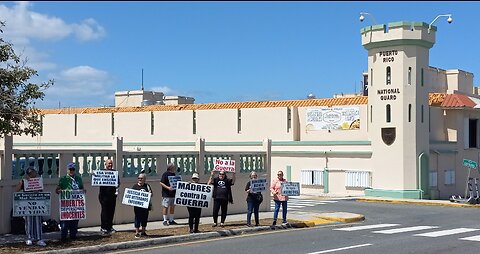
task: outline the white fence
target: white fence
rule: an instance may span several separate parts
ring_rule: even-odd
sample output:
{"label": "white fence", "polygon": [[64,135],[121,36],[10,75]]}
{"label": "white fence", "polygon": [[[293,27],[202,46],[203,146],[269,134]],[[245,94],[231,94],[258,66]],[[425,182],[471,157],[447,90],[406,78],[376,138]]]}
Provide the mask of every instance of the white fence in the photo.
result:
{"label": "white fence", "polygon": [[369,171],[357,171],[347,170],[346,169],[345,174],[346,180],[345,178],[346,187],[359,187],[364,188],[371,187],[371,172]]}
{"label": "white fence", "polygon": [[324,174],[323,170],[315,169],[304,169],[306,170],[301,170],[301,184],[304,185],[323,186],[324,184],[323,180],[324,176]]}

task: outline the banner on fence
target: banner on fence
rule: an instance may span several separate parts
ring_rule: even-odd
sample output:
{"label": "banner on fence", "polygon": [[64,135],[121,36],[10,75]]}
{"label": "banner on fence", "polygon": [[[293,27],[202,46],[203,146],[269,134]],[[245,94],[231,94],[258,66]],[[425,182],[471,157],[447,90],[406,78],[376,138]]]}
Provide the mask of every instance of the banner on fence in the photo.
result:
{"label": "banner on fence", "polygon": [[258,178],[260,179],[251,179],[250,182],[250,188],[252,192],[256,193],[265,191],[267,186],[267,179],[263,178]]}
{"label": "banner on fence", "polygon": [[124,193],[123,197],[122,204],[144,208],[148,208],[151,197],[151,193],[149,192],[131,189],[126,187]]}
{"label": "banner on fence", "polygon": [[60,220],[73,220],[86,219],[86,203],[85,194],[84,190],[62,190],[59,196],[59,200]]}
{"label": "banner on fence", "polygon": [[180,175],[176,175],[178,176],[168,176],[169,181],[170,185],[173,189],[174,191],[177,187],[177,182],[182,181],[182,179]]}
{"label": "banner on fence", "polygon": [[287,196],[300,196],[300,183],[298,182],[286,182],[281,184],[281,189],[282,195]]}
{"label": "banner on fence", "polygon": [[204,184],[191,183],[179,181],[177,184],[177,189],[175,199],[175,205],[181,206],[185,206],[203,208],[208,208],[212,198],[213,186]]}
{"label": "banner on fence", "polygon": [[110,170],[94,170],[92,176],[92,186],[110,186],[117,187],[118,185],[118,171]]}
{"label": "banner on fence", "polygon": [[222,171],[231,172],[235,172],[235,160],[216,159],[215,158],[214,165],[214,171]]}
{"label": "banner on fence", "polygon": [[35,178],[23,179],[24,189],[24,191],[34,191],[43,190],[43,177],[39,177]]}
{"label": "banner on fence", "polygon": [[51,202],[51,192],[15,192],[13,198],[13,217],[28,216],[50,216]]}

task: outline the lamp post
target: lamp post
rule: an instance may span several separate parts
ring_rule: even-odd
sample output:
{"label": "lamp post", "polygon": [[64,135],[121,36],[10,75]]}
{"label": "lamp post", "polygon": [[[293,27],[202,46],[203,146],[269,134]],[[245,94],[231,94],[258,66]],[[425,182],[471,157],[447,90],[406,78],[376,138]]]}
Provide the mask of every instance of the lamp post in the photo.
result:
{"label": "lamp post", "polygon": [[372,19],[374,23],[375,26],[377,23],[373,15],[369,13],[365,12],[360,12],[360,18],[359,16],[360,23],[361,21],[362,23],[365,18],[364,14],[365,15],[369,15]]}
{"label": "lamp post", "polygon": [[451,18],[452,14],[442,14],[438,15],[429,25],[428,32],[429,34],[432,26],[432,25],[438,18],[443,17],[448,17],[447,20],[448,23],[452,23],[453,21],[452,16]]}

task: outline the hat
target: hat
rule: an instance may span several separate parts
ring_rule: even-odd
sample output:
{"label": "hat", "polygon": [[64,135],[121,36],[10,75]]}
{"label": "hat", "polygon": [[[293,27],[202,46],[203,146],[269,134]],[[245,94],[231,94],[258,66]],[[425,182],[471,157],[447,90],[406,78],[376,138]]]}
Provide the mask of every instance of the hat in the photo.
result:
{"label": "hat", "polygon": [[76,169],[76,164],[72,162],[67,164],[67,169]]}
{"label": "hat", "polygon": [[196,179],[194,178],[199,179],[199,174],[197,173],[193,173],[192,175],[192,179]]}

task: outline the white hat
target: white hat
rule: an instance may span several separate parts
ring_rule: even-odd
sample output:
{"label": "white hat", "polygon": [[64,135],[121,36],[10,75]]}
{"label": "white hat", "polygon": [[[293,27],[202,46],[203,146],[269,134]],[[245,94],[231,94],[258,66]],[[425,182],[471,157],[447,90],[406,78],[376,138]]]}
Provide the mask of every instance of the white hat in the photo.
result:
{"label": "white hat", "polygon": [[193,173],[192,176],[192,180],[194,178],[199,179],[199,174],[197,173]]}

